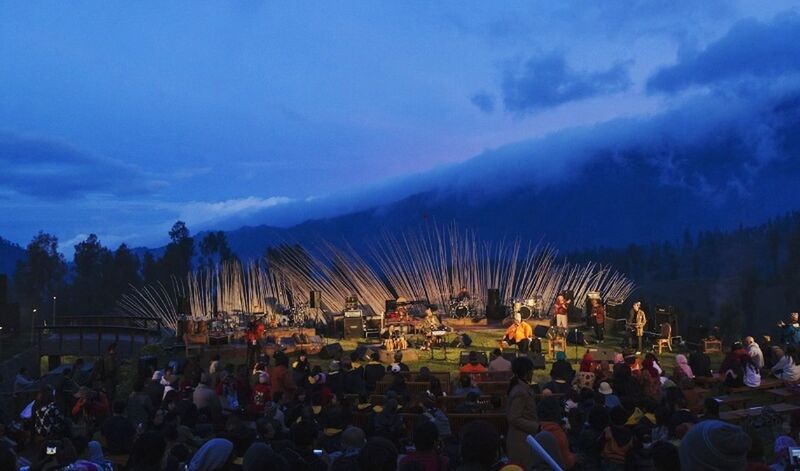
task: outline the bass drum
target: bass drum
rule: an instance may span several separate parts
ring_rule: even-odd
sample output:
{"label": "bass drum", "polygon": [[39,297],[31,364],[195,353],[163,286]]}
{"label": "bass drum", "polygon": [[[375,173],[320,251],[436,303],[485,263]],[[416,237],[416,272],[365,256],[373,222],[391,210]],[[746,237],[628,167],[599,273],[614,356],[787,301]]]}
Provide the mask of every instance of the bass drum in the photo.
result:
{"label": "bass drum", "polygon": [[458,318],[464,318],[468,317],[470,313],[470,309],[469,308],[466,304],[461,304],[461,303],[456,306],[455,311],[455,317]]}
{"label": "bass drum", "polygon": [[521,315],[521,319],[525,320],[530,319],[533,315],[533,310],[531,307],[525,306],[521,306],[517,312]]}

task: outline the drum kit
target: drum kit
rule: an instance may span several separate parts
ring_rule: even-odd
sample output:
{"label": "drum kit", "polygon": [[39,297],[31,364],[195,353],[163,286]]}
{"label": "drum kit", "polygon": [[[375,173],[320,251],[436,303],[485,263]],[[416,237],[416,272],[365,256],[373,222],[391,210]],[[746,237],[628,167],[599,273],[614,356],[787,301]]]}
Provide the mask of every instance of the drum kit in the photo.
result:
{"label": "drum kit", "polygon": [[459,319],[479,317],[479,308],[477,300],[468,298],[466,299],[450,298],[450,303],[448,308],[448,312],[451,318]]}
{"label": "drum kit", "polygon": [[512,307],[512,315],[519,314],[523,320],[534,319],[538,319],[542,318],[543,308],[542,296],[533,296],[535,297],[524,299],[515,299],[511,300],[510,304]]}

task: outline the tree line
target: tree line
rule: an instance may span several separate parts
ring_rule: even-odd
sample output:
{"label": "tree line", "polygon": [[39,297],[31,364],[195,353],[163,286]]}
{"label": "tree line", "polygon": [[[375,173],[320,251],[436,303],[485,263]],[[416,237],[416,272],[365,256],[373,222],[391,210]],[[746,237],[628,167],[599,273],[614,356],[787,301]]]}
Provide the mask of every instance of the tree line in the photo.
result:
{"label": "tree line", "polygon": [[105,246],[95,234],[91,234],[84,240],[75,245],[72,261],[68,262],[59,250],[58,237],[42,231],[35,235],[25,249],[25,257],[17,263],[13,276],[13,292],[16,298],[25,307],[49,313],[50,306],[57,302],[57,315],[104,315],[114,313],[117,301],[132,287],[139,288],[146,284],[169,284],[173,278],[184,279],[194,266],[208,266],[235,258],[223,231],[207,232],[200,241],[196,251],[195,240],[184,222],[177,220],[168,233],[170,242],[166,245],[160,255],[148,249],[141,257],[123,242],[114,250]]}

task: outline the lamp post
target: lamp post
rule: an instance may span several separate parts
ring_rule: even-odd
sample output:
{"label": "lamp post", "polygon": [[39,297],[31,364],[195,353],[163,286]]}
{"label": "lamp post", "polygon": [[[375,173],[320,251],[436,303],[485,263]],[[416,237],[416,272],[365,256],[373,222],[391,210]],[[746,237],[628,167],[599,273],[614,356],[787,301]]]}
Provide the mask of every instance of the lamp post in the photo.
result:
{"label": "lamp post", "polygon": [[34,333],[36,322],[36,317],[37,309],[33,308],[32,312],[31,329],[31,344],[33,344],[34,338]]}
{"label": "lamp post", "polygon": [[51,325],[54,326],[55,326],[56,314],[56,303],[57,297],[55,296],[52,297],[53,302],[52,307],[52,321]]}

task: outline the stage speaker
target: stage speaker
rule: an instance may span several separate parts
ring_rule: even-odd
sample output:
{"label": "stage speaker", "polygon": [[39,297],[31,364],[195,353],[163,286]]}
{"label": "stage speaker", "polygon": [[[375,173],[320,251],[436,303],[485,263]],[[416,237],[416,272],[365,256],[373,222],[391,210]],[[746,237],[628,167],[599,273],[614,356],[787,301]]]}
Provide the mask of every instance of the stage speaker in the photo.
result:
{"label": "stage speaker", "polygon": [[473,343],[472,339],[468,334],[464,333],[463,332],[460,336],[460,342],[461,348],[469,348],[472,344]]}
{"label": "stage speaker", "polygon": [[364,327],[362,318],[360,317],[349,318],[345,317],[343,320],[344,326],[344,335],[343,335],[345,339],[363,339],[365,335]]}
{"label": "stage speaker", "polygon": [[319,357],[326,360],[331,359],[338,359],[342,355],[343,349],[340,343],[334,343],[332,344],[326,345],[321,349],[319,353]]}
{"label": "stage speaker", "polygon": [[187,297],[183,296],[177,296],[177,314],[181,315],[190,316],[192,315],[191,306]]}
{"label": "stage speaker", "polygon": [[537,338],[533,338],[530,343],[529,347],[529,351],[537,353],[541,353],[542,351],[542,346],[541,339]]}
{"label": "stage speaker", "polygon": [[486,314],[488,318],[493,319],[503,319],[505,312],[502,310],[500,298],[500,290],[495,288],[491,288],[487,290],[487,295]]}
{"label": "stage speaker", "polygon": [[502,352],[502,357],[511,362],[513,362],[517,357],[518,356],[516,351],[511,351],[507,350]]}
{"label": "stage speaker", "polygon": [[546,325],[536,325],[534,328],[534,336],[537,338],[547,338],[550,327]]}
{"label": "stage speaker", "polygon": [[[471,352],[465,351],[461,351],[459,361],[460,366],[463,366],[469,363],[469,353]],[[478,351],[478,362],[486,367],[488,364],[488,358],[486,352]]]}
{"label": "stage speaker", "polygon": [[385,311],[386,313],[396,311],[397,309],[397,301],[394,299],[387,299],[389,300],[385,300]]}
{"label": "stage speaker", "polygon": [[321,302],[322,298],[321,297],[321,291],[316,290],[312,290],[309,294],[309,307],[313,309],[322,309]]}
{"label": "stage speaker", "polygon": [[542,370],[546,369],[546,362],[545,357],[542,353],[530,352],[528,354],[529,359],[533,362],[534,369]]}
{"label": "stage speaker", "polygon": [[568,331],[566,339],[568,344],[573,345],[586,345],[583,331],[572,329]]}
{"label": "stage speaker", "polygon": [[5,305],[8,301],[8,278],[6,274],[0,274],[0,306]]}
{"label": "stage speaker", "polygon": [[604,361],[604,360],[609,362],[609,364],[613,364],[616,352],[613,350],[600,348],[592,354],[594,361]]}
{"label": "stage speaker", "polygon": [[608,299],[606,303],[606,316],[615,319],[627,319],[627,314],[624,308],[624,304],[622,300],[616,299]]}

